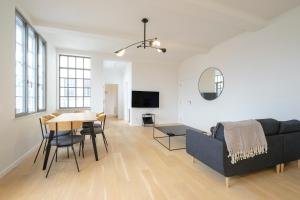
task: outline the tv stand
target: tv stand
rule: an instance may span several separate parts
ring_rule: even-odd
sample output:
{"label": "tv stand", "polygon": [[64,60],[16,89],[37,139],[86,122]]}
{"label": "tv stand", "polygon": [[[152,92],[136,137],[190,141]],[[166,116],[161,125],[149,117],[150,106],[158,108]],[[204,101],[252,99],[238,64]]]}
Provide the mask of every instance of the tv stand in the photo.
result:
{"label": "tv stand", "polygon": [[142,118],[143,124],[144,127],[148,126],[153,127],[155,126],[155,114],[149,113],[144,113],[146,114],[142,114]]}

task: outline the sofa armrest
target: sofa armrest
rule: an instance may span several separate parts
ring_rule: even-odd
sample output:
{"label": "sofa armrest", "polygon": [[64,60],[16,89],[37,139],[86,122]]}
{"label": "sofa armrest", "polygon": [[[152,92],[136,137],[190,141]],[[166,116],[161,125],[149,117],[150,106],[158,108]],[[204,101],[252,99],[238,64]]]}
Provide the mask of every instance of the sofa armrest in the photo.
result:
{"label": "sofa armrest", "polygon": [[300,159],[300,132],[296,132],[292,133],[284,134],[282,135],[284,139],[284,143],[283,148],[284,146],[283,152],[283,156],[284,162],[288,162],[298,160]]}
{"label": "sofa armrest", "polygon": [[224,142],[208,136],[203,134],[203,133],[188,129],[187,131],[186,142],[186,151],[191,155],[223,175],[224,175],[224,156],[225,146]]}

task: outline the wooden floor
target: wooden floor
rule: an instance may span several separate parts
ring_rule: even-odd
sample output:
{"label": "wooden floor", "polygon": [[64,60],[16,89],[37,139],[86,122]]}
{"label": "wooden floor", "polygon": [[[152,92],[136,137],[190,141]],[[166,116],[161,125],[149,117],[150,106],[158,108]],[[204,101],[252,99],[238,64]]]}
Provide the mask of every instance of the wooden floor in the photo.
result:
{"label": "wooden floor", "polygon": [[170,152],[164,148],[157,142],[152,139],[152,128],[131,127],[120,121],[109,119],[106,133],[110,147],[109,153],[105,152],[103,143],[98,136],[97,141],[100,153],[100,159],[97,163],[94,158],[90,139],[86,139],[85,158],[78,158],[81,172],[77,172],[73,156],[68,160],[66,150],[62,149],[59,153],[59,160],[54,165],[47,180],[42,170],[42,157],[39,157],[37,164],[33,165],[34,154],[7,175],[0,180],[0,200],[21,199],[57,199],[61,200],[70,199],[74,200],[78,199],[129,200],[166,199],[179,200],[210,199],[290,199],[300,199],[300,171],[295,163],[291,163],[285,167],[285,172],[281,174],[276,174],[275,169],[270,169],[240,177],[234,177],[231,181],[231,187],[226,189],[223,177],[200,162],[193,163],[191,157],[183,150]]}

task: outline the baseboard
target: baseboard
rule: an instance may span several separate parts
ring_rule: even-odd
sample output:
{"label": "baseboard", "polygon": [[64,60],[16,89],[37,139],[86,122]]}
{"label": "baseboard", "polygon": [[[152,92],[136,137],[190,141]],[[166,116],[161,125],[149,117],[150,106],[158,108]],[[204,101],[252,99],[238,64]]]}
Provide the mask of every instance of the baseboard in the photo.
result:
{"label": "baseboard", "polygon": [[31,155],[31,153],[35,151],[38,148],[39,144],[37,144],[34,146],[28,151],[21,156],[15,161],[6,168],[0,172],[0,178],[4,177],[7,174],[16,167],[30,155]]}
{"label": "baseboard", "polygon": [[115,114],[108,114],[105,116],[113,118],[117,118],[119,116]]}

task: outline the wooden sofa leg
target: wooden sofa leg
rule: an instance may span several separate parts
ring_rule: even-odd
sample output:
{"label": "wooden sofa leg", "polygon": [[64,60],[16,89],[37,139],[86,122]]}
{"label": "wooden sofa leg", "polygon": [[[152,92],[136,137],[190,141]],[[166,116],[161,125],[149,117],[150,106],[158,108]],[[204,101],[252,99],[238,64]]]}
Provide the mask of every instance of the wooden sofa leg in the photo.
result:
{"label": "wooden sofa leg", "polygon": [[298,168],[300,168],[300,160],[298,160]]}
{"label": "wooden sofa leg", "polygon": [[283,172],[284,172],[284,163],[280,164],[280,171]]}
{"label": "wooden sofa leg", "polygon": [[230,178],[229,177],[225,177],[225,182],[226,188],[229,188],[230,186]]}
{"label": "wooden sofa leg", "polygon": [[194,164],[195,162],[195,158],[193,156],[192,161]]}
{"label": "wooden sofa leg", "polygon": [[278,175],[281,171],[281,164],[277,164],[276,167],[276,172]]}

